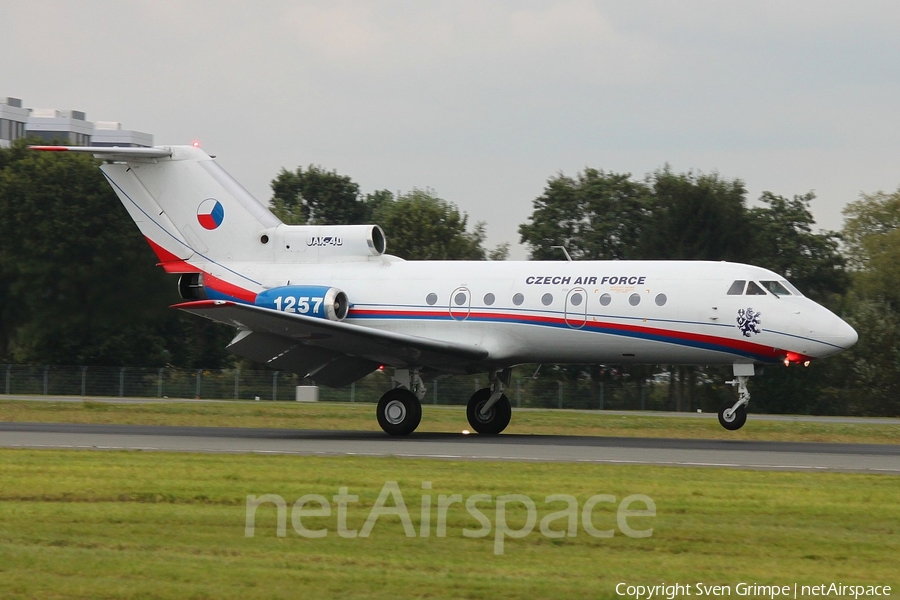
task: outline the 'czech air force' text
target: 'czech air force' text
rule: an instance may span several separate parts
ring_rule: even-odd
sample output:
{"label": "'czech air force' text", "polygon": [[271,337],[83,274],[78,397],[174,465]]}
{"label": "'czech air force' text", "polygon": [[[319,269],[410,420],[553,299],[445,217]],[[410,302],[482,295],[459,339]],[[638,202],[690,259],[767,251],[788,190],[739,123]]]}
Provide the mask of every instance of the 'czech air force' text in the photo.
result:
{"label": "'czech air force' text", "polygon": [[576,277],[573,281],[571,276],[530,276],[525,279],[526,285],[597,285],[599,279],[599,285],[644,285],[646,278],[645,276],[634,276],[624,275],[622,276],[604,276],[599,278],[595,276]]}

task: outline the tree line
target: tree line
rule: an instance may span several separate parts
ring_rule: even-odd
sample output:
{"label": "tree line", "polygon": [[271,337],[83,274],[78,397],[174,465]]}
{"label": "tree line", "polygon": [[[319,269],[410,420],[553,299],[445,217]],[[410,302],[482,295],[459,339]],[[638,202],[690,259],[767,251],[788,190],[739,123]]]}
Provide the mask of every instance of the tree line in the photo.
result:
{"label": "tree line", "polygon": [[167,308],[179,300],[174,279],[155,266],[157,259],[97,167],[99,163],[87,154],[31,152],[21,140],[10,149],[0,149],[0,362],[31,364],[162,367],[168,365],[195,368],[224,365],[230,358],[223,348],[234,335],[226,329]]}
{"label": "tree line", "polygon": [[468,228],[468,216],[451,203],[442,199],[431,189],[417,189],[396,195],[384,189],[362,195],[358,185],[349,177],[311,164],[306,170],[302,166],[293,171],[282,169],[271,184],[273,192],[271,207],[274,214],[287,224],[313,224],[324,225],[377,223],[384,229],[389,244],[388,253],[410,260],[505,260],[508,256],[508,243],[492,249],[485,248],[486,226],[484,222],[476,222],[470,232]]}
{"label": "tree line", "polygon": [[[846,205],[842,231],[814,231],[813,192],[788,197],[766,192],[751,207],[743,181],[712,173],[676,172],[666,166],[642,178],[590,168],[574,175],[552,175],[518,234],[534,260],[559,260],[563,255],[552,246],[565,246],[575,260],[653,259],[730,260],[758,265],[782,274],[809,297],[835,311],[856,328],[861,338],[853,349],[805,368],[773,366],[751,381],[755,410],[798,413],[900,415],[900,192],[866,194]],[[156,259],[90,156],[30,152],[22,141],[0,152],[0,363],[224,368],[235,360],[224,351],[231,329],[166,308],[178,300],[173,278],[154,266]],[[466,214],[428,188],[398,194],[385,190],[363,193],[351,177],[312,165],[279,172],[272,182],[271,210],[286,223],[335,224],[379,223],[386,232],[390,253],[408,259],[504,260],[509,246],[486,247],[486,224],[470,223]],[[632,382],[638,386],[652,378],[669,378],[669,408],[684,410],[714,406],[731,390],[723,385],[731,370],[719,368],[657,366],[571,365],[542,368],[538,377],[588,380],[593,387],[603,382]]]}
{"label": "tree line", "polygon": [[[845,206],[845,227],[839,232],[813,230],[814,220],[810,208],[815,199],[813,192],[787,197],[764,191],[756,206],[749,206],[746,189],[741,179],[726,179],[717,174],[677,173],[666,166],[639,180],[626,173],[614,173],[588,168],[573,177],[562,174],[550,178],[541,196],[534,200],[532,216],[518,229],[523,243],[527,244],[534,259],[559,258],[553,246],[565,245],[576,260],[640,259],[726,260],[758,265],[783,275],[807,296],[839,314],[857,329],[861,339],[852,349],[824,361],[814,361],[809,368],[767,365],[764,376],[751,379],[754,410],[789,413],[900,415],[900,303],[900,291],[893,279],[900,271],[894,252],[900,253],[900,192],[865,195]],[[559,377],[590,378],[593,383],[631,378],[637,384],[662,375],[669,379],[670,408],[679,410],[712,409],[734,392],[723,383],[732,376],[729,368],[655,366],[614,368],[604,365],[555,368]]]}

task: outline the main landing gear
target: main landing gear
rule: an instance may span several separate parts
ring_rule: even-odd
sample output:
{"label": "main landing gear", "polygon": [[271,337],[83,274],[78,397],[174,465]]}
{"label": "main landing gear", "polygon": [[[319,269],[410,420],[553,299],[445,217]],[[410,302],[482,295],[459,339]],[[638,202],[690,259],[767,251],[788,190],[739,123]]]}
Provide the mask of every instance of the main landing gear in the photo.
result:
{"label": "main landing gear", "polygon": [[413,432],[420,423],[422,411],[420,401],[413,392],[400,387],[389,390],[381,398],[377,407],[377,420],[382,429],[390,435],[407,435]]}
{"label": "main landing gear", "polygon": [[738,430],[746,423],[747,415],[747,407],[750,399],[750,395],[747,385],[747,379],[755,374],[754,365],[750,364],[733,364],[735,380],[726,382],[727,384],[738,387],[738,400],[735,402],[726,401],[720,407],[718,413],[718,419],[721,426],[728,430]]}
{"label": "main landing gear", "polygon": [[[377,405],[376,414],[379,425],[389,435],[402,436],[411,434],[420,423],[422,414],[421,400],[425,397],[426,388],[417,371],[396,369],[392,378],[393,388],[382,396]],[[509,385],[511,369],[493,372],[490,376],[490,387],[477,390],[468,401],[466,414],[470,425],[478,434],[495,435],[503,431],[511,420],[511,405],[504,391]]]}
{"label": "main landing gear", "polygon": [[378,422],[382,429],[390,435],[398,436],[411,434],[420,423],[422,414],[421,400],[425,395],[426,388],[417,371],[402,370],[397,369],[391,379],[395,387],[384,394],[378,402],[376,413]]}
{"label": "main landing gear", "polygon": [[511,405],[507,397],[503,392],[508,386],[511,372],[509,368],[502,371],[492,373],[490,377],[491,387],[481,389],[475,392],[469,400],[467,406],[467,418],[471,427],[480,434],[493,435],[501,433],[509,424],[511,417]]}

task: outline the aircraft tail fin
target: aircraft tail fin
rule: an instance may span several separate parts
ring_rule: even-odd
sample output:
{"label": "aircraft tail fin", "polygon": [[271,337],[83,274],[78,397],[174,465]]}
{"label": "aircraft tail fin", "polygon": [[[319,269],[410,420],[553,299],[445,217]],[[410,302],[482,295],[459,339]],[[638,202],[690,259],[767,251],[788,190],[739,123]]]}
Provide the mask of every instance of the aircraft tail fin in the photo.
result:
{"label": "aircraft tail fin", "polygon": [[107,161],[101,169],[129,213],[159,258],[162,266],[169,272],[192,272],[198,270],[185,262],[198,263],[228,261],[247,261],[271,259],[269,236],[282,222],[226,172],[204,150],[191,146],[180,146],[145,148],[69,147],[35,146],[40,150],[85,152]]}
{"label": "aircraft tail fin", "polygon": [[[285,225],[203,151],[193,146],[172,146],[147,148],[34,146],[38,150],[90,153],[105,161],[101,170],[158,257],[163,268],[172,273],[205,273],[228,278],[227,272],[238,274],[226,265],[230,263],[310,263],[370,260],[384,254],[386,247],[384,232],[376,225]],[[239,275],[252,283],[260,283]]]}

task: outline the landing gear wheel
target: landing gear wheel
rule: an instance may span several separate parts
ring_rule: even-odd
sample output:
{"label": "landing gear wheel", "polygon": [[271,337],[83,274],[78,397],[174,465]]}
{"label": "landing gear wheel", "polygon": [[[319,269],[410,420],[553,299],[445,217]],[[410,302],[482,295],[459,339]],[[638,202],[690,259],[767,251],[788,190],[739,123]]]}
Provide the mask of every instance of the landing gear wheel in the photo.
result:
{"label": "landing gear wheel", "polygon": [[511,406],[508,398],[504,395],[492,406],[486,415],[482,415],[480,411],[490,398],[492,393],[490,388],[484,388],[474,393],[467,405],[467,418],[470,425],[477,433],[488,435],[496,435],[503,431],[509,424],[511,417]]}
{"label": "landing gear wheel", "polygon": [[730,419],[726,417],[726,411],[732,408],[735,402],[727,401],[720,406],[718,413],[718,419],[721,426],[728,430],[738,430],[745,424],[747,417],[746,405],[741,405],[730,415]]}
{"label": "landing gear wheel", "polygon": [[395,388],[385,393],[378,402],[377,409],[377,419],[380,426],[387,434],[397,436],[408,435],[416,429],[420,422],[422,413],[420,400],[410,391],[403,388]]}

